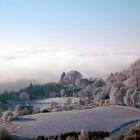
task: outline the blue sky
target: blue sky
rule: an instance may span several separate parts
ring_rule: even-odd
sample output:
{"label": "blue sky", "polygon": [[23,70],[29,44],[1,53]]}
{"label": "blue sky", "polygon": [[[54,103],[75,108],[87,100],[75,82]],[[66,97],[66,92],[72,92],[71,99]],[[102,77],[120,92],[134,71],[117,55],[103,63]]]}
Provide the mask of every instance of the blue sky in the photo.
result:
{"label": "blue sky", "polygon": [[140,55],[140,15],[140,1],[138,0],[0,0],[0,63],[2,68],[0,72],[1,82],[6,81],[14,81],[18,79],[34,79],[42,82],[58,80],[61,72],[76,69],[82,72],[85,77],[94,77],[98,76],[105,77],[111,72],[120,71],[128,67],[130,63],[137,59]]}

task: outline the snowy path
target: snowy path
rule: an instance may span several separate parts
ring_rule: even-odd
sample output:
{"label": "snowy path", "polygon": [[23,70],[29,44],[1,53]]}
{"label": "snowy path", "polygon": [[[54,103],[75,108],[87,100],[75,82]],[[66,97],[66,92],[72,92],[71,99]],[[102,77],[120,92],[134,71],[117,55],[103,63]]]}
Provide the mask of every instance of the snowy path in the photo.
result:
{"label": "snowy path", "polygon": [[140,119],[136,119],[138,120],[133,120],[129,122],[123,124],[116,128],[112,131],[111,130],[111,135],[114,137],[125,133],[129,132],[129,130],[137,125],[140,121]]}
{"label": "snowy path", "polygon": [[60,112],[56,112],[45,114],[40,114],[24,116],[15,123],[17,123],[21,126],[16,131],[17,134],[21,136],[32,137],[36,137],[39,135],[46,135],[44,136],[60,134],[62,133],[74,131],[79,131],[82,129],[94,131],[95,130],[100,130],[112,132],[114,134],[120,133],[121,130],[125,131],[127,126],[129,126],[129,128],[134,121],[135,124],[135,121],[140,119],[140,110],[138,109],[127,107],[112,106],[108,107],[99,107],[91,109],[83,110],[77,110]]}

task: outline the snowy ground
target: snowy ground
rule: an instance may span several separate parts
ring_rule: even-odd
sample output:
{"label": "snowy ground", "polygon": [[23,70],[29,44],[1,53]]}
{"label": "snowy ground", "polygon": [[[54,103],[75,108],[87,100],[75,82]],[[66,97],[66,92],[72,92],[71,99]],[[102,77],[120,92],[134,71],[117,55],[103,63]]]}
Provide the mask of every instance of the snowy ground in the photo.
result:
{"label": "snowy ground", "polygon": [[128,107],[112,106],[104,107],[106,106],[102,107],[99,107],[91,109],[81,110],[66,111],[60,112],[54,112],[46,114],[42,114],[30,115],[19,118],[15,123],[19,124],[19,126],[21,126],[16,129],[16,134],[20,136],[27,137],[36,137],[40,135],[46,135],[44,136],[60,134],[62,133],[74,131],[79,131],[82,129],[94,131],[95,130],[102,130],[112,132],[113,135],[117,134],[123,131],[123,133],[129,129],[130,127],[138,122],[140,118],[140,110],[138,109]]}

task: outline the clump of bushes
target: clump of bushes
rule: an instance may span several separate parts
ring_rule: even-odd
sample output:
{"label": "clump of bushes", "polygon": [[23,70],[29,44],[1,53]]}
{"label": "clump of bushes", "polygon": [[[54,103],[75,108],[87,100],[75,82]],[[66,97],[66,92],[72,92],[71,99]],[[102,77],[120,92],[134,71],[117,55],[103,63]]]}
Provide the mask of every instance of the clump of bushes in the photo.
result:
{"label": "clump of bushes", "polygon": [[10,140],[10,138],[8,130],[5,128],[0,126],[0,140]]}
{"label": "clump of bushes", "polygon": [[2,118],[4,122],[11,122],[13,118],[13,113],[10,111],[6,111],[5,113],[4,111]]}
{"label": "clump of bushes", "polygon": [[47,139],[56,140],[102,140],[107,137],[109,137],[109,133],[108,132],[98,131],[90,132],[83,130],[80,131],[82,132],[72,132],[59,135],[55,136],[50,136],[45,138],[44,136],[39,136],[38,135],[37,140],[49,140]]}
{"label": "clump of bushes", "polygon": [[15,110],[16,116],[20,116],[32,114],[34,109],[33,108],[32,106],[29,106],[17,105]]}
{"label": "clump of bushes", "polygon": [[68,98],[66,102],[66,105],[70,105],[72,103],[72,99],[70,98]]}
{"label": "clump of bushes", "polygon": [[58,107],[58,103],[53,101],[52,100],[50,107],[51,105],[52,110],[53,109]]}
{"label": "clump of bushes", "polygon": [[35,108],[34,108],[33,112],[34,114],[41,113],[41,108],[39,107]]}
{"label": "clump of bushes", "polygon": [[79,136],[79,140],[89,140],[89,133],[83,130],[81,130],[81,132]]}

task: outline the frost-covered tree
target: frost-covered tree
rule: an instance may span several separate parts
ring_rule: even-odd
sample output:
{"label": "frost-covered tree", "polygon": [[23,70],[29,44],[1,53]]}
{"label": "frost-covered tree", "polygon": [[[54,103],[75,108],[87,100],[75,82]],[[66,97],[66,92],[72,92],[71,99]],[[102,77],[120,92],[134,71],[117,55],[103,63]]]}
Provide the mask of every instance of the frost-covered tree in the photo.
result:
{"label": "frost-covered tree", "polygon": [[4,111],[2,118],[4,122],[11,122],[13,118],[13,113],[10,111],[6,111],[5,113]]}
{"label": "frost-covered tree", "polygon": [[80,103],[84,104],[88,104],[92,103],[95,105],[100,105],[109,103],[110,104],[124,105],[136,107],[140,107],[140,59],[137,60],[137,61],[132,64],[131,64],[130,68],[127,69],[121,72],[116,72],[115,74],[111,73],[108,77],[106,81],[103,80],[98,78],[92,78],[88,80],[88,84],[84,84],[86,85],[82,87],[81,81],[84,80],[79,72],[75,71],[71,71],[65,74],[65,76],[63,73],[63,83],[65,83],[65,84],[78,87],[80,89],[81,87],[81,89],[78,94],[79,94],[80,99]]}
{"label": "frost-covered tree", "polygon": [[61,89],[60,93],[61,97],[64,97],[66,92],[65,93],[65,89]]}
{"label": "frost-covered tree", "polygon": [[68,98],[66,102],[66,105],[70,105],[72,103],[72,99],[70,98]]}
{"label": "frost-covered tree", "polygon": [[109,95],[110,99],[110,103],[113,104],[124,105],[123,96],[123,95],[119,89],[117,88],[112,88]]}
{"label": "frost-covered tree", "polygon": [[132,95],[131,93],[131,99],[134,107],[140,107],[140,91],[135,90],[133,93]]}
{"label": "frost-covered tree", "polygon": [[72,70],[72,71],[67,72],[64,76],[63,74],[63,78],[60,79],[62,79],[62,83],[67,84],[74,86],[76,86],[76,83],[77,79],[81,79],[82,78],[82,74],[80,72]]}
{"label": "frost-covered tree", "polygon": [[131,77],[127,79],[124,84],[125,84],[128,90],[130,90],[134,91],[137,87],[137,82],[134,77]]}
{"label": "frost-covered tree", "polygon": [[52,101],[51,103],[51,107],[52,109],[57,108],[58,104],[57,102]]}
{"label": "frost-covered tree", "polygon": [[140,95],[139,93],[140,89],[140,59],[135,62],[136,63],[131,64],[130,68],[122,72],[114,74],[111,74],[108,78],[106,83],[107,87],[107,92],[109,92],[110,100],[111,103],[114,104],[124,104],[129,106],[138,107],[139,107],[139,103]]}
{"label": "frost-covered tree", "polygon": [[129,106],[133,106],[133,103],[131,97],[129,95],[125,95],[127,96],[124,96],[124,101],[125,105]]}
{"label": "frost-covered tree", "polygon": [[29,94],[26,92],[21,92],[19,96],[20,99],[25,102],[25,103],[28,107],[28,103],[27,102],[30,98]]}
{"label": "frost-covered tree", "polygon": [[102,104],[104,100],[108,98],[108,94],[107,96],[106,91],[105,82],[101,79],[95,79],[93,83],[83,88],[79,93],[80,101],[82,104],[87,103],[85,104],[92,103],[97,105],[101,105]]}
{"label": "frost-covered tree", "polygon": [[136,86],[138,87],[136,88],[140,88],[140,59],[137,60],[137,61],[132,64],[131,65],[129,71],[129,75],[135,79],[137,84]]}
{"label": "frost-covered tree", "polygon": [[81,84],[81,79],[76,79],[75,84],[75,86],[80,88]]}

